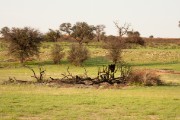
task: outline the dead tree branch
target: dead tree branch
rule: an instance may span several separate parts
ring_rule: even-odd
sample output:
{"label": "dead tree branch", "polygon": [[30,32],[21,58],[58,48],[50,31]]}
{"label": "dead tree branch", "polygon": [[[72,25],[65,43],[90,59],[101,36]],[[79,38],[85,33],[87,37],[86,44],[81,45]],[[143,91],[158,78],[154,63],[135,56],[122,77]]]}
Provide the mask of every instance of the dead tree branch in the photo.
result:
{"label": "dead tree branch", "polygon": [[43,82],[44,77],[45,73],[46,70],[43,70],[41,66],[39,66],[39,76],[37,75],[33,68],[32,68],[28,66],[24,66],[33,72],[33,76],[30,77],[34,77],[37,81],[38,82]]}
{"label": "dead tree branch", "polygon": [[126,34],[127,34],[128,31],[131,25],[126,23],[122,26],[121,27],[117,21],[114,21],[114,23],[115,25],[118,30],[119,37],[121,38]]}
{"label": "dead tree branch", "polygon": [[75,78],[72,74],[71,72],[70,74],[69,67],[68,65],[67,72],[68,74],[66,76],[66,73],[60,75],[65,76],[61,79],[63,80],[64,79],[75,79]]}

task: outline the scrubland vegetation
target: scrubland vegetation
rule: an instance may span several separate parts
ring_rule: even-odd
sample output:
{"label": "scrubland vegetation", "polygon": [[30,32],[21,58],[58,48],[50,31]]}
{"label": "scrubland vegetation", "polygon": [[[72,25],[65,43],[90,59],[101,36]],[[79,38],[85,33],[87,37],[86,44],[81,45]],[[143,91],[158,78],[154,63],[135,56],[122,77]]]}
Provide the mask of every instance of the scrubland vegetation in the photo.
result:
{"label": "scrubland vegetation", "polygon": [[[180,118],[180,86],[180,39],[152,38],[141,38],[139,31],[130,31],[128,23],[121,27],[116,21],[115,23],[119,36],[107,36],[104,31],[105,25],[92,26],[84,22],[77,22],[74,26],[69,23],[61,24],[59,30],[54,30],[50,29],[46,34],[42,34],[37,30],[30,28],[13,28],[11,29],[6,27],[1,30],[3,37],[0,41],[0,119],[103,119],[133,119],[137,120],[144,119],[165,119],[172,120]],[[57,84],[61,79],[72,82],[74,84],[68,85]],[[113,65],[117,66],[114,70],[110,70]],[[6,81],[16,81],[9,83]]]}

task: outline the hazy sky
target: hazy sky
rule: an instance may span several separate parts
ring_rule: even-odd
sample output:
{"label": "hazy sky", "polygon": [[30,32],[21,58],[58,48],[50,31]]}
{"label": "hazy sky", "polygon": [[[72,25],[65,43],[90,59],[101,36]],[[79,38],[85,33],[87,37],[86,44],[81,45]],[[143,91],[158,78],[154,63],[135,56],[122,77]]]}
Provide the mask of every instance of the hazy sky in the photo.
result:
{"label": "hazy sky", "polygon": [[180,21],[180,0],[0,0],[0,28],[5,26],[12,27],[19,27],[30,26],[38,29],[43,32],[47,32],[49,28],[58,29],[60,24],[64,22],[69,22],[73,24],[79,21],[84,21],[90,24],[96,25],[99,24],[104,24],[106,27],[105,32],[109,34],[117,35],[117,31],[112,21],[119,21],[119,24],[124,24],[125,22],[130,23],[133,29],[139,31],[143,37],[147,37],[154,34],[154,37],[180,37],[180,28],[178,28],[178,21]]}

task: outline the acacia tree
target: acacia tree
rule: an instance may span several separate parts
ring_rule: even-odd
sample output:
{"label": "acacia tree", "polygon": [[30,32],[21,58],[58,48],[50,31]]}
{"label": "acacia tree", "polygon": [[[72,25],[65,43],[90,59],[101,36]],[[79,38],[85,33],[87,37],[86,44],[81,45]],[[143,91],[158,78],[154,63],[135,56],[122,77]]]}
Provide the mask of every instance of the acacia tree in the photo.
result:
{"label": "acacia tree", "polygon": [[60,29],[61,31],[67,33],[70,37],[71,33],[71,27],[72,29],[71,23],[63,23],[60,25]]}
{"label": "acacia tree", "polygon": [[95,27],[91,25],[89,25],[85,22],[77,22],[72,28],[72,32],[71,36],[79,42],[79,44],[81,44],[86,40],[92,40],[94,37],[94,33],[93,32],[95,29]]}
{"label": "acacia tree", "polygon": [[44,38],[46,41],[57,42],[58,40],[61,36],[61,34],[59,30],[55,30],[49,29],[49,31],[45,34]]}
{"label": "acacia tree", "polygon": [[5,32],[2,31],[4,31],[4,27],[1,31],[2,36],[3,34],[4,39],[6,39],[9,44],[8,50],[9,48],[9,53],[11,54],[18,59],[19,59],[20,63],[24,63],[25,59],[34,55],[38,55],[39,51],[39,46],[41,42],[42,38],[42,36],[40,32],[39,31],[32,28],[26,27],[23,28],[18,28],[6,29],[9,31]]}
{"label": "acacia tree", "polygon": [[100,41],[105,33],[104,31],[105,27],[105,25],[97,25],[95,28],[96,36],[98,43]]}

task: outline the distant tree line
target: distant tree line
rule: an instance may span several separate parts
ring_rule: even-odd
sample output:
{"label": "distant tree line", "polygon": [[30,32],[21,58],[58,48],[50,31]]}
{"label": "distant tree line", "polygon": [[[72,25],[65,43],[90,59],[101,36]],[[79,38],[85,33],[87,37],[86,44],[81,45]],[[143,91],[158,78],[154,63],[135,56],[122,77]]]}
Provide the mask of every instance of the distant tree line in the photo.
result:
{"label": "distant tree line", "polygon": [[[69,54],[68,59],[69,61],[75,65],[82,65],[82,64],[85,60],[89,58],[89,52],[85,45],[82,44],[84,43],[88,43],[92,41],[103,42],[105,47],[104,48],[108,50],[110,59],[115,63],[121,61],[121,52],[126,46],[126,44],[136,44],[145,45],[144,40],[140,37],[140,33],[137,31],[130,30],[130,24],[125,24],[122,26],[119,25],[118,22],[114,22],[115,25],[118,31],[118,36],[115,36],[111,35],[107,36],[104,29],[105,29],[105,25],[89,25],[88,23],[84,22],[77,22],[77,23],[73,25],[70,23],[63,23],[60,25],[58,30],[49,29],[49,31],[48,32],[44,34],[40,32],[40,31],[33,28],[28,27],[20,28],[14,28],[16,27],[11,28],[5,27],[0,30],[0,33],[8,44],[9,53],[19,60],[22,64],[28,58],[35,55],[38,56],[39,54],[39,50],[41,42],[46,41],[53,42],[57,42],[62,40],[69,41],[75,41],[79,44],[78,45],[72,44],[68,53]],[[59,45],[55,44],[51,51],[53,61],[56,64],[60,63],[60,61],[64,56],[63,48]]]}

